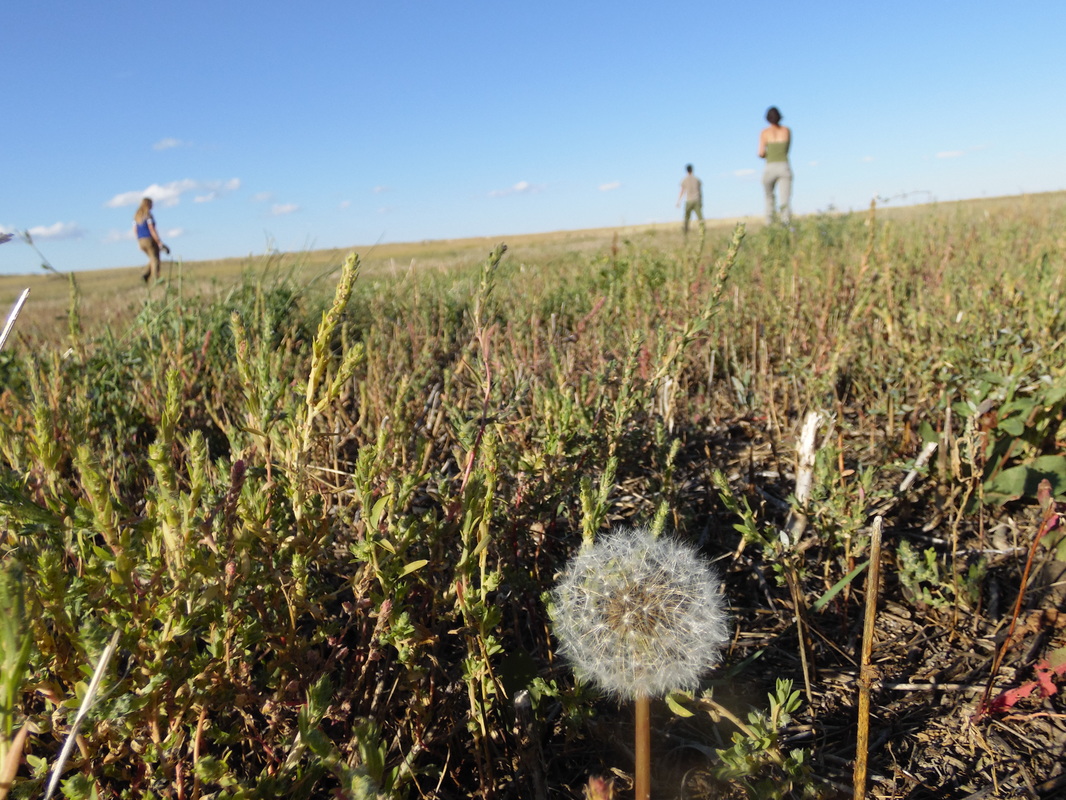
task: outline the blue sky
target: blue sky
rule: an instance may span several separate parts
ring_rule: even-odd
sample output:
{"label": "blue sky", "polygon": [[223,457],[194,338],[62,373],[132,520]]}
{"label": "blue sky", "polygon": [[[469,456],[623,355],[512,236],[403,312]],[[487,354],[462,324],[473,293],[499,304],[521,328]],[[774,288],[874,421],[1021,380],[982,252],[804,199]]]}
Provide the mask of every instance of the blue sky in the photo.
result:
{"label": "blue sky", "polygon": [[[943,2],[668,2],[372,2],[53,2],[8,3],[0,55],[5,101],[0,123],[0,232],[27,231],[56,269],[77,270],[142,264],[130,227],[137,200],[154,195],[157,224],[175,256],[189,260],[401,241],[509,234],[681,220],[675,202],[685,163],[692,162],[704,185],[704,213],[711,218],[758,214],[762,204],[756,143],[767,106],[778,105],[793,130],[794,207],[798,213],[865,208],[875,195],[897,204],[1066,189],[1061,50],[1066,8],[1062,0]],[[0,246],[0,273],[39,272],[39,257],[16,239]]]}

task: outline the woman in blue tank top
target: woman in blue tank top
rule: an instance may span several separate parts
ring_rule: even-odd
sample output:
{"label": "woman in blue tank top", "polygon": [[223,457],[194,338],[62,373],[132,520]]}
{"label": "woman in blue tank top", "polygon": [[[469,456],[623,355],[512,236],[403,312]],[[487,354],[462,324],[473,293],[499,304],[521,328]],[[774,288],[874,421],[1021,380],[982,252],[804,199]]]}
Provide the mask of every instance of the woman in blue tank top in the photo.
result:
{"label": "woman in blue tank top", "polygon": [[151,213],[152,201],[149,197],[144,197],[141,202],[134,216],[134,227],[139,247],[148,257],[149,261],[146,271],[142,274],[142,278],[146,283],[151,278],[159,279],[161,270],[160,251],[170,254],[170,250],[161,240],[157,231],[154,218]]}

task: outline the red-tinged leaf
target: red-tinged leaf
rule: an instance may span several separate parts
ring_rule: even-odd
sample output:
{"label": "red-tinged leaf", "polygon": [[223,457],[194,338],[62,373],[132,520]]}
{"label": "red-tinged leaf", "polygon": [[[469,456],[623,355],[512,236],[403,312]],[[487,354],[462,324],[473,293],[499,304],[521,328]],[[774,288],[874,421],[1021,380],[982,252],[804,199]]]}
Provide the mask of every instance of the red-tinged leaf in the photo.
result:
{"label": "red-tinged leaf", "polygon": [[1062,663],[1056,666],[1052,666],[1047,660],[1043,660],[1035,666],[1035,672],[1044,697],[1052,697],[1058,692],[1058,688],[1053,679],[1054,678],[1066,675],[1066,663]]}
{"label": "red-tinged leaf", "polygon": [[1057,687],[1052,679],[1052,672],[1043,661],[1039,666],[1038,664],[1035,670],[1041,693],[1045,697],[1053,697],[1057,692]]}
{"label": "red-tinged leaf", "polygon": [[1018,687],[1006,691],[997,696],[990,702],[988,712],[992,714],[1003,712],[1012,708],[1022,699],[1029,696],[1037,687],[1037,681],[1030,681]]}
{"label": "red-tinged leaf", "polygon": [[992,699],[987,708],[978,712],[978,717],[985,713],[994,714],[1004,712],[1012,708],[1021,700],[1029,696],[1038,689],[1041,696],[1046,697],[1051,697],[1057,694],[1058,688],[1053,678],[1066,676],[1066,661],[1053,666],[1046,659],[1035,665],[1036,679],[1004,692]]}

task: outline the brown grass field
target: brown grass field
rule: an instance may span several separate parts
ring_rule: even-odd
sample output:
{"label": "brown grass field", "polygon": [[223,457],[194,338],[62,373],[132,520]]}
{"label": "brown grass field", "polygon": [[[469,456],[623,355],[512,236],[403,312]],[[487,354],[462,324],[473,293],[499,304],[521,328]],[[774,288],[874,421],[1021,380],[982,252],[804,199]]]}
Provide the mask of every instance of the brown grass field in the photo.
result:
{"label": "brown grass field", "polygon": [[[383,244],[188,262],[165,259],[163,263],[163,281],[180,282],[183,291],[213,295],[237,283],[245,275],[277,271],[301,276],[304,281],[323,279],[329,287],[350,251],[360,254],[362,280],[399,276],[404,273],[446,269],[478,263],[499,241],[507,242],[510,258],[538,261],[590,253],[607,248],[614,241],[629,237],[667,241],[675,239],[680,243],[679,225],[673,223],[515,235]],[[148,292],[157,291],[156,287],[145,287],[140,276],[144,265],[73,272],[80,295],[82,321],[89,335],[103,324],[120,324],[132,318]],[[62,334],[70,301],[70,286],[66,274],[44,273],[0,276],[0,309],[8,309],[25,288],[31,289],[30,300],[19,322],[18,332],[26,339],[47,341],[55,330]],[[708,220],[708,231],[731,229],[739,219]]]}
{"label": "brown grass field", "polygon": [[[679,222],[542,233],[370,245],[300,252],[276,253],[191,262],[164,260],[164,280],[179,281],[182,291],[214,295],[234,285],[243,275],[278,271],[299,275],[305,281],[325,278],[328,285],[350,251],[360,254],[362,280],[426,270],[444,270],[478,263],[498,242],[506,242],[511,260],[540,262],[602,251],[625,239],[657,243],[660,248],[682,245]],[[82,324],[90,335],[104,324],[116,325],[133,318],[147,291],[140,277],[143,265],[73,272],[80,295]],[[29,341],[44,341],[63,334],[71,289],[65,274],[61,274],[0,275],[0,309],[8,309],[25,288],[31,289],[30,302],[25,309],[17,332]],[[878,209],[881,219],[906,219],[934,212],[950,216],[962,211],[979,215],[1030,203],[1055,202],[1065,192],[1017,197],[1004,197]],[[743,221],[751,231],[763,225],[760,218],[707,220],[708,234],[724,231]]]}
{"label": "brown grass field", "polygon": [[[0,360],[0,797],[39,797],[104,643],[120,643],[103,691],[81,730],[61,790],[67,798],[358,798],[362,800],[549,800],[633,797],[635,731],[652,729],[652,796],[664,800],[980,800],[1066,796],[1066,192],[803,216],[790,231],[753,220],[709,220],[707,236],[682,239],[681,223],[396,244],[165,265],[163,281],[145,287],[139,268],[0,278],[0,310],[32,291]],[[727,648],[691,693],[653,699],[649,717],[580,674],[556,631],[563,613],[550,591],[570,559],[613,527],[654,526],[697,548],[719,574],[732,632]],[[614,794],[592,779],[614,777]]]}

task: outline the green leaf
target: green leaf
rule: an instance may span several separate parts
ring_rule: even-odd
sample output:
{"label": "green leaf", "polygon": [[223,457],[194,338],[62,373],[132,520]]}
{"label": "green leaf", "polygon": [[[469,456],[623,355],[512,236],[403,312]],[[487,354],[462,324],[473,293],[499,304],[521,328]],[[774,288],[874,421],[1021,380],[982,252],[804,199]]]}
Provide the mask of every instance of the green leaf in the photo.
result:
{"label": "green leaf", "polygon": [[919,426],[918,433],[923,442],[940,442],[940,436],[928,421],[923,421]]}
{"label": "green leaf", "polygon": [[675,715],[685,718],[694,716],[693,712],[683,706],[679,701],[679,693],[672,692],[666,695],[665,699],[668,706]]}
{"label": "green leaf", "polygon": [[95,800],[99,797],[95,783],[90,776],[83,773],[78,773],[62,781],[61,785],[64,796],[70,800]]}
{"label": "green leaf", "polygon": [[867,560],[856,567],[843,578],[834,585],[814,603],[812,607],[814,611],[819,612],[845,587],[851,583],[858,575],[868,567],[870,561]]}
{"label": "green leaf", "polygon": [[368,525],[373,530],[377,529],[389,499],[389,495],[385,495],[377,500],[374,504],[368,518]]}
{"label": "green leaf", "polygon": [[1045,479],[1050,482],[1054,496],[1059,497],[1066,493],[1066,456],[1050,455],[1036,458],[1029,462],[1003,470],[984,483],[985,498],[989,503],[1000,504],[1023,497],[1036,498],[1040,482]]}
{"label": "green leaf", "polygon": [[421,569],[429,563],[428,559],[420,559],[407,564],[401,572],[401,577],[408,575]]}
{"label": "green leaf", "polygon": [[205,783],[214,784],[220,783],[228,772],[228,767],[225,761],[221,760],[209,755],[205,755],[198,759],[195,764],[194,769],[196,776]]}

